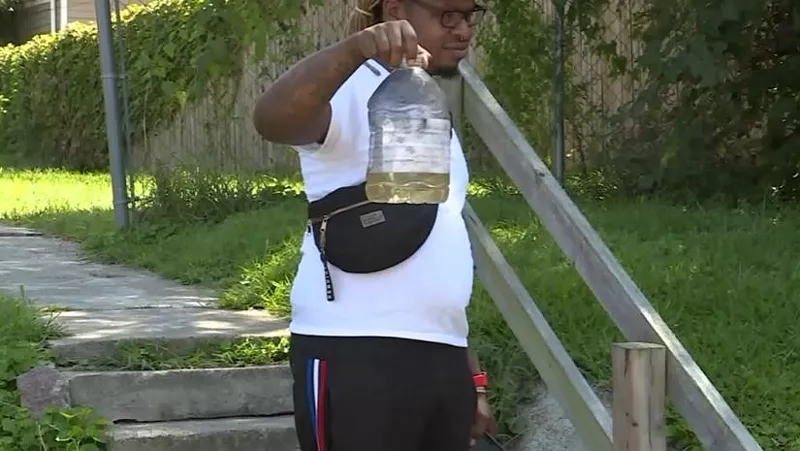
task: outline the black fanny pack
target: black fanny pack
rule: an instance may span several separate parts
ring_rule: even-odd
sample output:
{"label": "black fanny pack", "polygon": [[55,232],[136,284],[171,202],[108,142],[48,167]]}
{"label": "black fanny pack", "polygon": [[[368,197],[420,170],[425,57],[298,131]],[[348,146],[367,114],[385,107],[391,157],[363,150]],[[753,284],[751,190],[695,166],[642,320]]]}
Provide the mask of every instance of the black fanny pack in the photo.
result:
{"label": "black fanny pack", "polygon": [[324,268],[328,301],[334,301],[333,285],[328,267],[329,263],[347,273],[373,273],[393,267],[414,255],[428,238],[435,223],[438,211],[438,204],[391,204],[370,202],[366,197],[365,182],[358,185],[340,188],[319,200],[309,203],[308,208],[309,228],[313,234]]}

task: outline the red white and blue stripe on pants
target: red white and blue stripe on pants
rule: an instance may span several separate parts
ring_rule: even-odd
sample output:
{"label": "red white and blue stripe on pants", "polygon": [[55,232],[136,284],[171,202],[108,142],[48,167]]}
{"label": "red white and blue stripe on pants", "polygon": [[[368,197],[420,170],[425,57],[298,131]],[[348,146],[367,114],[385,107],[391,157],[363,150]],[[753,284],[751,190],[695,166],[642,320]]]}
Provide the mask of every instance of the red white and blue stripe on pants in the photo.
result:
{"label": "red white and blue stripe on pants", "polygon": [[312,423],[312,427],[317,445],[317,451],[326,451],[325,421],[326,415],[326,398],[328,386],[326,361],[321,359],[312,358],[308,360],[306,368],[306,381],[308,406]]}

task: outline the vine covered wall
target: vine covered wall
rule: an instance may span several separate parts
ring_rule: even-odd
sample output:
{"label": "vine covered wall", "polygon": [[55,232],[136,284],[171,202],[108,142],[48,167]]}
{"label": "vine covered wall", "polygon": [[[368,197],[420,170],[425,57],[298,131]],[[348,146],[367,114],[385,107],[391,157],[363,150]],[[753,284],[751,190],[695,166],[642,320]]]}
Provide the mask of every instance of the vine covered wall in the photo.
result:
{"label": "vine covered wall", "polygon": [[[252,50],[254,59],[263,59],[267,56],[269,40],[284,40],[296,36],[297,21],[304,13],[303,1],[295,0],[237,2],[225,0],[161,0],[143,5],[133,5],[122,12],[122,30],[130,96],[130,115],[132,124],[148,123],[154,129],[168,123],[188,104],[208,96],[225,97],[225,88],[241,73],[245,50]],[[74,24],[62,33],[38,36],[21,46],[10,45],[0,48],[0,97],[4,99],[0,120],[0,152],[41,165],[88,169],[106,168],[107,149],[96,24]],[[133,126],[134,143],[142,138],[141,130]]]}

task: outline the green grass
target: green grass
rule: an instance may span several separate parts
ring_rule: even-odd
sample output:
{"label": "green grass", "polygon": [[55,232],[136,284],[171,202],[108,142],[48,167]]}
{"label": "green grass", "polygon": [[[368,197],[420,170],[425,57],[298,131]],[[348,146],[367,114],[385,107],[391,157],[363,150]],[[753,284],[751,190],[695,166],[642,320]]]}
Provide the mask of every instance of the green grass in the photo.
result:
{"label": "green grass", "polygon": [[[718,207],[681,207],[655,201],[611,201],[579,203],[586,216],[766,451],[800,451],[800,389],[795,382],[800,371],[800,264],[800,208],[729,209]],[[139,265],[187,283],[199,283],[222,288],[224,304],[231,308],[262,307],[284,315],[288,313],[288,291],[298,255],[297,244],[302,232],[304,205],[289,182],[283,196],[270,196],[259,209],[235,212],[216,222],[155,220],[128,233],[115,232],[111,218],[107,177],[48,173],[0,173],[0,221],[31,225],[81,242],[85,250],[100,259]],[[608,388],[611,343],[623,339],[551,238],[520,197],[493,184],[474,184],[471,202],[534,297],[577,364],[594,383]],[[492,303],[478,285],[471,308],[472,341],[491,373],[495,388],[492,401],[505,424],[513,425],[517,405],[530,391],[532,368]],[[676,446],[693,446],[692,437],[681,422],[671,422],[671,439]],[[35,193],[25,187],[36,186]]]}
{"label": "green grass", "polygon": [[90,408],[80,407],[68,409],[49,409],[41,418],[34,418],[29,410],[21,406],[20,396],[16,383],[17,377],[40,363],[49,361],[52,357],[44,345],[46,340],[61,336],[61,329],[53,322],[51,317],[22,298],[11,298],[0,294],[0,346],[0,424],[0,448],[4,451],[39,451],[43,450],[58,451],[87,450],[100,451],[105,449],[104,436],[105,420],[96,417]]}
{"label": "green grass", "polygon": [[24,217],[43,212],[67,212],[91,209],[107,210],[111,204],[110,178],[103,174],[77,174],[55,170],[45,170],[21,171],[0,167],[0,215],[5,218],[14,217]]}
{"label": "green grass", "polygon": [[245,337],[207,344],[195,348],[187,354],[177,354],[157,344],[127,343],[121,344],[113,355],[84,362],[57,362],[61,365],[68,365],[74,370],[108,370],[141,371],[210,368],[225,368],[272,364],[288,361],[289,337],[272,338],[260,337]]}

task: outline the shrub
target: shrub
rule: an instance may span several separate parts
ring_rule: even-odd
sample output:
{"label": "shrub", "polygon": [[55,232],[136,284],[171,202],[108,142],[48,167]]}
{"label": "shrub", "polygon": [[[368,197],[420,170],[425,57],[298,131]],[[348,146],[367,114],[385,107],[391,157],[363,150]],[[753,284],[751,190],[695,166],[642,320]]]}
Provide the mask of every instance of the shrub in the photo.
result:
{"label": "shrub", "polygon": [[[694,197],[705,198],[718,196],[738,200],[767,195],[779,198],[797,198],[800,188],[797,168],[800,162],[800,107],[797,100],[800,95],[800,78],[796,75],[800,67],[800,6],[797,2],[778,0],[709,2],[698,0],[683,0],[667,3],[649,0],[642,10],[637,27],[643,47],[643,55],[625,69],[641,74],[647,83],[631,105],[620,113],[609,149],[622,149],[611,156],[629,191],[652,191],[657,189],[686,192]],[[625,130],[625,123],[635,124],[634,130]]]}
{"label": "shrub", "polygon": [[[800,66],[800,4],[787,0],[674,1],[646,0],[631,3],[618,0],[551,1],[488,0],[497,21],[480,35],[487,84],[545,159],[551,146],[553,52],[555,35],[551,10],[565,3],[565,126],[569,136],[567,153],[585,176],[598,169],[618,184],[623,194],[679,195],[682,200],[705,200],[718,197],[731,201],[798,198],[800,187],[797,169],[800,164],[800,77],[795,76]],[[608,97],[616,96],[614,84],[624,85],[626,102],[617,110],[588,94],[609,88]]]}
{"label": "shrub", "polygon": [[[216,98],[224,97],[221,93],[241,71],[246,50],[254,49],[253,58],[261,59],[267,55],[267,44],[270,39],[286,40],[297,36],[295,30],[304,11],[301,0],[255,0],[239,1],[217,0],[157,0],[146,5],[133,5],[123,11],[121,24],[129,89],[131,124],[145,124],[151,129],[171,120],[187,103],[213,92]],[[107,149],[97,30],[96,24],[74,24],[59,34],[41,35],[20,46],[9,45],[0,49],[0,97],[5,97],[5,113],[0,114],[0,152],[38,164],[83,169],[98,169],[107,166]],[[141,127],[133,126],[133,140],[139,138]]]}
{"label": "shrub", "polygon": [[104,432],[107,423],[103,418],[98,418],[90,408],[82,407],[67,409],[50,409],[39,419],[35,419],[29,410],[20,406],[16,378],[40,362],[50,357],[44,346],[44,340],[59,335],[59,330],[53,323],[43,319],[42,312],[24,299],[11,299],[0,294],[0,315],[4,319],[0,326],[0,419],[0,448],[4,451],[37,451],[45,449],[51,451],[100,451],[106,449]]}

